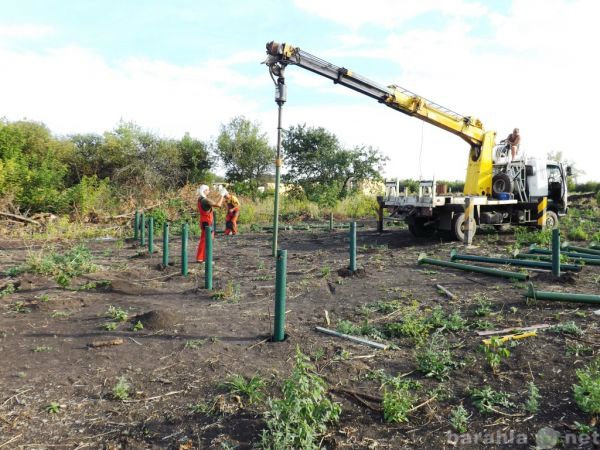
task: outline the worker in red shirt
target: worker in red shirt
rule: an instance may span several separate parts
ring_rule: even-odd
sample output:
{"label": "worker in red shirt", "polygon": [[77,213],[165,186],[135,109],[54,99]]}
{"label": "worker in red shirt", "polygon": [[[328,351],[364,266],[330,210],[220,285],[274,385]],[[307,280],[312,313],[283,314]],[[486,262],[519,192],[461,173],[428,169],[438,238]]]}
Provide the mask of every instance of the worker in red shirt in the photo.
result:
{"label": "worker in red shirt", "polygon": [[225,231],[225,235],[236,235],[238,229],[237,222],[240,212],[240,203],[236,196],[230,193],[228,193],[224,196],[227,206],[226,227]]}
{"label": "worker in red shirt", "polygon": [[511,134],[509,134],[506,140],[510,147],[511,151],[512,161],[514,161],[515,160],[519,145],[520,145],[520,138],[519,129],[515,128]]}
{"label": "worker in red shirt", "polygon": [[[217,203],[208,198],[209,188],[207,185],[203,185],[197,190],[198,196],[198,202],[197,204],[200,215],[200,220],[201,236],[197,251],[196,258],[197,262],[204,262],[205,258],[206,235],[205,228],[209,226],[213,226],[214,222],[213,207],[221,208],[223,201],[223,197]],[[214,238],[214,228],[212,234]]]}

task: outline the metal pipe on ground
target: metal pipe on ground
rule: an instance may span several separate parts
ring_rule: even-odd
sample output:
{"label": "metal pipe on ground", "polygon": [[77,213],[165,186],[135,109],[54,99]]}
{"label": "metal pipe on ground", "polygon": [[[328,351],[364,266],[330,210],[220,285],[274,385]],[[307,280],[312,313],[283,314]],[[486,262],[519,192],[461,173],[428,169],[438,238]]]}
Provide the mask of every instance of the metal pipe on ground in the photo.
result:
{"label": "metal pipe on ground", "polygon": [[[579,258],[583,258],[596,259],[600,260],[600,255],[595,255],[577,252],[568,251],[566,252],[560,252],[568,257]],[[538,247],[534,244],[532,244],[529,249],[529,253],[547,255],[552,255],[552,251],[548,249]]]}
{"label": "metal pipe on ground", "polygon": [[524,281],[529,279],[529,274],[501,270],[485,267],[464,264],[439,260],[427,257],[426,253],[421,253],[418,259],[418,265],[427,264],[451,268],[472,272],[481,273],[493,276],[514,279]]}
{"label": "metal pipe on ground", "polygon": [[[536,259],[542,261],[551,262],[551,256],[545,254],[531,253],[517,253],[514,258],[525,259]],[[573,264],[584,265],[596,265],[600,266],[600,259],[587,258],[579,257],[574,257],[566,256]],[[565,263],[560,266],[565,268]],[[564,251],[562,254],[565,255]]]}
{"label": "metal pipe on ground", "polygon": [[577,303],[600,304],[600,295],[567,293],[562,293],[536,290],[532,283],[529,283],[527,292],[524,296],[536,300],[561,301],[573,303]]}
{"label": "metal pipe on ground", "polygon": [[[452,249],[450,255],[451,261],[459,260],[481,262],[509,265],[521,267],[540,268],[550,270],[552,269],[552,263],[541,261],[531,261],[519,259],[513,259],[494,257],[490,257],[474,255],[458,254],[457,249]],[[561,269],[572,271],[581,271],[581,266],[573,264],[561,264]]]}
{"label": "metal pipe on ground", "polygon": [[587,254],[600,256],[600,250],[587,248],[585,247],[573,246],[569,244],[562,246],[563,250],[569,251]]}

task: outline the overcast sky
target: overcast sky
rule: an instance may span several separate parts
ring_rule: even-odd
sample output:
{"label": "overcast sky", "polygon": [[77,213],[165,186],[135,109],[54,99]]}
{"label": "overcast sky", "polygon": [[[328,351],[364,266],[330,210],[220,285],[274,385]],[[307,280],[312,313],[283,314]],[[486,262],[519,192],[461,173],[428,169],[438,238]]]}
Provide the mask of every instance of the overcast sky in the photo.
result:
{"label": "overcast sky", "polygon": [[[384,85],[397,84],[462,114],[481,118],[486,129],[495,130],[502,139],[516,126],[521,129],[523,149],[530,155],[544,157],[548,151],[561,151],[587,173],[581,179],[600,179],[600,152],[595,134],[599,127],[595,122],[600,100],[598,57],[600,2],[593,0],[502,0],[480,1],[454,0],[255,0],[251,1],[145,0],[0,0],[0,116],[9,120],[28,119],[44,122],[56,135],[112,130],[121,118],[167,137],[180,137],[186,132],[207,142],[216,136],[220,126],[239,114],[259,123],[275,144],[277,113],[272,82],[264,65],[266,41],[284,41]],[[372,100],[294,66],[286,71],[289,98],[284,108],[284,127],[304,123],[329,129],[347,146],[372,145],[391,158],[384,175],[417,178],[464,179],[468,150],[462,139],[385,107]]]}

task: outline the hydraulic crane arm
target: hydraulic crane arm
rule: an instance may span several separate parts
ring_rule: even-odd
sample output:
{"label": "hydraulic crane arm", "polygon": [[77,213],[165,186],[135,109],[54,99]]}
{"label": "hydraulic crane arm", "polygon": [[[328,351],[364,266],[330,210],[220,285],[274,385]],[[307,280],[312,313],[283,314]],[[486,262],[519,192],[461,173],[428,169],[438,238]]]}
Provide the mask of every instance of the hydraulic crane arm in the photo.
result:
{"label": "hydraulic crane arm", "polygon": [[300,49],[285,43],[281,44],[272,41],[267,44],[268,57],[266,61],[272,76],[282,78],[286,65],[296,65],[322,76],[376,100],[391,108],[424,121],[458,136],[467,142],[471,148],[465,186],[465,195],[491,195],[492,160],[491,156],[495,137],[495,132],[486,132],[480,120],[467,116],[463,116],[415,94],[407,90],[394,85],[387,87],[382,86],[345,68],[334,65]]}

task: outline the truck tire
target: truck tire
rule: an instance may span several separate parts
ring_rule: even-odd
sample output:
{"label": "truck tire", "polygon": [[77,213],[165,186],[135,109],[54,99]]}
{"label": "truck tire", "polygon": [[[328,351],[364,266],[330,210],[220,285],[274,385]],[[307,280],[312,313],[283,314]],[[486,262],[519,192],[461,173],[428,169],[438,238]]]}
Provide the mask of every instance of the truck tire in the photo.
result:
{"label": "truck tire", "polygon": [[420,238],[425,238],[432,237],[435,232],[435,227],[431,225],[427,226],[425,225],[426,219],[420,218],[416,218],[411,221],[408,225],[409,232],[414,236]]}
{"label": "truck tire", "polygon": [[546,216],[546,228],[549,229],[554,229],[558,228],[559,224],[559,219],[557,213],[553,211],[547,211]]}
{"label": "truck tire", "polygon": [[492,189],[494,197],[498,197],[498,194],[505,193],[512,193],[514,189],[514,182],[508,174],[502,172],[495,175],[492,180]]}
{"label": "truck tire", "polygon": [[[464,213],[459,213],[454,216],[452,223],[452,233],[454,238],[459,241],[464,241],[464,235],[465,217]],[[472,221],[472,225],[475,229],[475,235],[477,230],[475,219],[471,219]]]}

